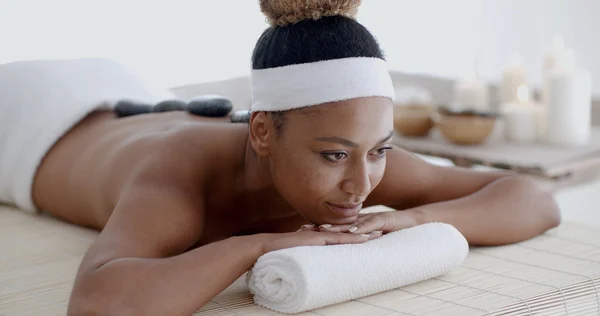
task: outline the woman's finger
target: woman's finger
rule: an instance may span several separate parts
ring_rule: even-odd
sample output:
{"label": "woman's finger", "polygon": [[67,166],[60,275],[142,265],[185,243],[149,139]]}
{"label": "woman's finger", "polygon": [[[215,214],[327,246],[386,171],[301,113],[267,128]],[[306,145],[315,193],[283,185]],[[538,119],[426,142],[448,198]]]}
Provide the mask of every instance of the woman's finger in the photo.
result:
{"label": "woman's finger", "polygon": [[350,244],[363,243],[367,241],[371,238],[368,234],[358,234],[336,233],[322,233],[322,235],[325,240],[325,244],[329,245],[338,244]]}
{"label": "woman's finger", "polygon": [[318,231],[318,229],[315,225],[311,224],[304,224],[306,225],[302,225],[297,231]]}
{"label": "woman's finger", "polygon": [[360,224],[369,219],[373,217],[376,214],[368,214],[371,216],[366,216],[360,217],[357,219],[357,223],[355,224]]}
{"label": "woman's finger", "polygon": [[376,213],[365,213],[363,214],[359,214],[356,222],[352,224],[344,225],[334,225],[324,224],[319,226],[319,231],[336,232],[354,232],[357,228],[358,225],[372,217],[378,214]]}
{"label": "woman's finger", "polygon": [[[348,232],[353,233],[357,231],[359,226],[364,222],[372,218],[378,214],[376,213],[373,213],[369,214],[365,214],[369,216],[365,216],[359,217],[355,223],[346,225],[330,225],[326,224],[319,226],[319,231],[334,232]],[[366,231],[363,233],[370,233],[370,231]]]}
{"label": "woman's finger", "polygon": [[380,215],[378,216],[373,216],[366,219],[356,226],[356,229],[353,229],[352,233],[359,234],[370,233],[376,231],[383,231],[384,229],[385,223],[386,225],[384,216]]}
{"label": "woman's finger", "polygon": [[374,231],[368,234],[369,236],[369,240],[371,240],[379,238],[383,235],[383,232],[381,231]]}
{"label": "woman's finger", "polygon": [[359,213],[358,216],[359,219],[367,216],[370,216],[374,213]]}
{"label": "woman's finger", "polygon": [[349,228],[356,226],[356,224],[346,225],[335,225],[323,224],[318,227],[318,230],[324,232],[349,232]]}

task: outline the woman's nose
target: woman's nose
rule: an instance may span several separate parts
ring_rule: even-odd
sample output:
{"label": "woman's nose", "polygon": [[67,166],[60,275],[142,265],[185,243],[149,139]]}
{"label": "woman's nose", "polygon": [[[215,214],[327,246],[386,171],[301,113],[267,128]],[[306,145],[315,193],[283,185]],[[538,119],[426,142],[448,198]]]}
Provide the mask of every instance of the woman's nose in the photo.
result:
{"label": "woman's nose", "polygon": [[366,162],[362,162],[351,167],[348,171],[348,175],[342,183],[342,190],[346,193],[359,197],[364,198],[370,193],[371,189],[370,172],[368,164]]}

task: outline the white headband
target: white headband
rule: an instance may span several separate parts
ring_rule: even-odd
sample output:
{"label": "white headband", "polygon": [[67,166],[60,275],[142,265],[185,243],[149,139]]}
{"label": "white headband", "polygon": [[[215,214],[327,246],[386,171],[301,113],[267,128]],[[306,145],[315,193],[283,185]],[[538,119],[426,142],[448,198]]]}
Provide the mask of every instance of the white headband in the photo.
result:
{"label": "white headband", "polygon": [[353,57],[300,64],[257,70],[252,70],[252,111],[280,111],[337,101],[347,100],[362,97],[380,96],[394,99],[394,87],[385,61],[379,58],[361,57]]}

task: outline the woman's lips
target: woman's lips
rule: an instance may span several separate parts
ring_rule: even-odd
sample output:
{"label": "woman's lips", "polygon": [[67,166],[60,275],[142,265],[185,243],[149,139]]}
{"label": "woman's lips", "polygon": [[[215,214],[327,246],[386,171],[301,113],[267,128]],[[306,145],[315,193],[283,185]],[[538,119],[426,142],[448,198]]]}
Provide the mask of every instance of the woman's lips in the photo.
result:
{"label": "woman's lips", "polygon": [[358,204],[340,204],[326,203],[329,208],[335,213],[344,217],[353,217],[358,215],[362,208],[362,203]]}

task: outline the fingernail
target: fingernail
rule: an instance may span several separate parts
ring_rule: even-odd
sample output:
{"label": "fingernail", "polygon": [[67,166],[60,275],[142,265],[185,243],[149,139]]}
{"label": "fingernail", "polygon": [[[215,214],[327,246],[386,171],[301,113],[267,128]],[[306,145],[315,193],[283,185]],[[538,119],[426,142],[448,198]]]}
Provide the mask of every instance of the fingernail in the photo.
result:
{"label": "fingernail", "polygon": [[319,226],[321,228],[329,228],[333,226],[330,224],[324,224]]}
{"label": "fingernail", "polygon": [[349,227],[349,232],[354,232],[359,229],[357,228],[359,227],[351,227],[350,229]]}
{"label": "fingernail", "polygon": [[304,224],[306,225],[302,225],[302,227],[307,228],[311,228],[315,226],[312,224]]}
{"label": "fingernail", "polygon": [[361,234],[362,237],[367,237],[367,238],[371,236],[368,234]]}

